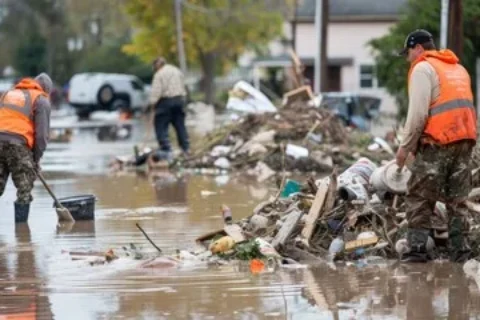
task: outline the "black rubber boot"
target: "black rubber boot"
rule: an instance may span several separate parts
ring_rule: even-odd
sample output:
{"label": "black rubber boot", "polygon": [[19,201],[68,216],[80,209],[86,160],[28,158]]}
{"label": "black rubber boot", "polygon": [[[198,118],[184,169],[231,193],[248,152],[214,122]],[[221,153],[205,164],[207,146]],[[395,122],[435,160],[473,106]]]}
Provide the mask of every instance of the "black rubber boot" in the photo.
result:
{"label": "black rubber boot", "polygon": [[15,223],[20,223],[27,222],[29,214],[30,206],[30,204],[21,204],[16,202],[14,203],[15,209]]}
{"label": "black rubber boot", "polygon": [[401,261],[403,262],[426,263],[429,259],[427,251],[427,243],[430,231],[427,229],[408,229],[407,234],[407,240],[410,248],[410,252],[404,253],[401,257]]}
{"label": "black rubber boot", "polygon": [[449,223],[449,235],[448,248],[451,262],[456,262],[463,263],[470,259],[471,253],[471,248],[468,243],[468,237],[465,231],[466,228],[463,219],[460,217],[451,217]]}

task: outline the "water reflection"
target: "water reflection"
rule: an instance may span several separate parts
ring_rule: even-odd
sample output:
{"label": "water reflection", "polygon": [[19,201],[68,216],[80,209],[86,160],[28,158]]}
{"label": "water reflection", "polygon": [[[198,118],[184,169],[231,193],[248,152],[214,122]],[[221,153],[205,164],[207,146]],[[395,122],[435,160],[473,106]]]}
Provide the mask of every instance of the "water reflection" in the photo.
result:
{"label": "water reflection", "polygon": [[325,315],[325,319],[348,319],[352,317],[364,319],[468,319],[480,317],[478,288],[472,286],[465,277],[461,265],[448,263],[432,263],[424,265],[400,265],[396,263],[387,268],[380,268],[373,265],[360,270],[355,267],[332,270],[327,267],[317,268],[303,272],[303,280],[305,284],[303,295],[311,305],[316,306],[317,310]]}
{"label": "water reflection", "polygon": [[3,251],[0,255],[0,273],[3,277],[0,281],[0,319],[52,319],[53,315],[51,310],[51,306],[48,295],[42,293],[42,276],[37,264],[37,259],[31,237],[30,229],[28,224],[19,224],[15,226],[15,235],[16,245],[15,250]]}

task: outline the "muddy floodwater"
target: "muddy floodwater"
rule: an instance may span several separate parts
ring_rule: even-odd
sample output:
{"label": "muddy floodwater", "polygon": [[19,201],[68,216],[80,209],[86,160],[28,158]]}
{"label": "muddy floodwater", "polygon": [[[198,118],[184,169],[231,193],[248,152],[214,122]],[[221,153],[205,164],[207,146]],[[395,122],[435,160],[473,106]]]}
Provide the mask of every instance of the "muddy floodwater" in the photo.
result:
{"label": "muddy floodwater", "polygon": [[254,206],[276,190],[270,185],[259,185],[235,176],[204,177],[190,174],[162,174],[154,177],[131,174],[114,175],[107,172],[108,163],[116,155],[131,154],[134,141],[141,139],[141,130],[136,131],[131,141],[99,143],[94,129],[76,131],[71,144],[51,144],[42,164],[46,179],[60,197],[93,193],[98,198],[95,222],[78,222],[71,226],[58,226],[52,201],[41,185],[36,183],[29,223],[16,226],[13,222],[13,205],[15,190],[10,182],[0,204],[0,319],[327,319],[480,319],[480,294],[476,283],[464,275],[461,264],[433,263],[425,265],[399,265],[394,261],[369,261],[333,268],[326,265],[300,269],[282,269],[255,275],[240,265],[209,267],[203,265],[163,270],[142,270],[128,260],[110,265],[93,267],[70,259],[67,251],[118,250],[130,243],[152,249],[134,224],[140,223],[158,246],[168,253],[178,249],[195,249],[194,239],[202,234],[222,226],[219,208],[223,203],[231,207],[235,220],[249,215]]}

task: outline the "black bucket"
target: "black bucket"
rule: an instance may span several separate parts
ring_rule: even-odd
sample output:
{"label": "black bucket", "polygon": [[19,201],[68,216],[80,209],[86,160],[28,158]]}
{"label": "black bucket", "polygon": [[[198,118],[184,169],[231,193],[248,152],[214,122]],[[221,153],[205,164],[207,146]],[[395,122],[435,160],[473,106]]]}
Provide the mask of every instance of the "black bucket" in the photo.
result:
{"label": "black bucket", "polygon": [[69,210],[72,216],[76,221],[87,220],[94,220],[95,218],[94,211],[95,213],[95,205],[96,197],[93,195],[79,195],[81,196],[76,196],[59,199],[59,201],[63,206]]}

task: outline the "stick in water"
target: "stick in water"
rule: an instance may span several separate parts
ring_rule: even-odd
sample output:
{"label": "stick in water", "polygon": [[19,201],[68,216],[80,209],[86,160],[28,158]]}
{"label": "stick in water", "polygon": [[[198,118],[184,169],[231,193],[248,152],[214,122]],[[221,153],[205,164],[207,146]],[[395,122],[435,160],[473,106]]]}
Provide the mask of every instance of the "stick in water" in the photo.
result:
{"label": "stick in water", "polygon": [[162,253],[162,251],[150,238],[138,223],[136,223],[137,228],[141,231],[148,241],[161,253]]}

